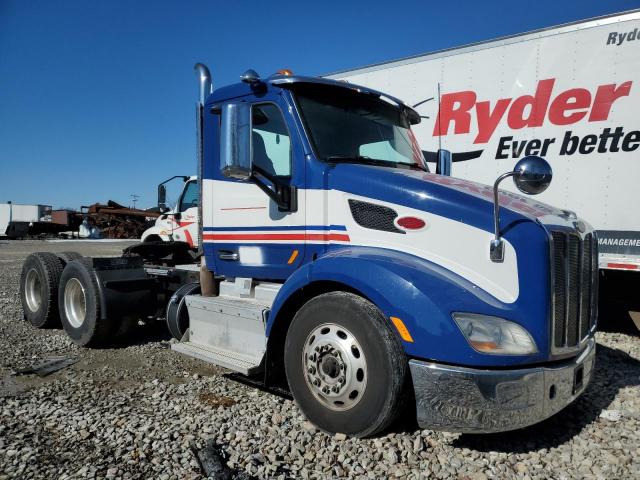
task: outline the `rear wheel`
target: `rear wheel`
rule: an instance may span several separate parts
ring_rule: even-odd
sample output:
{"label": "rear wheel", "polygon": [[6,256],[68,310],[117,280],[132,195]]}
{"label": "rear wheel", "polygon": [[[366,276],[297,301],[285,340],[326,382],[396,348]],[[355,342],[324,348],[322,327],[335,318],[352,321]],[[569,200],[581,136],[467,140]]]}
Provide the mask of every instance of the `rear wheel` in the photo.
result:
{"label": "rear wheel", "polygon": [[58,311],[58,289],[63,267],[62,263],[55,254],[44,252],[38,252],[28,256],[23,266],[20,283],[20,296],[25,318],[34,326],[40,328],[57,326],[60,322]]}
{"label": "rear wheel", "polygon": [[290,389],[296,402],[308,419],[324,430],[330,432],[341,432],[360,437],[370,436],[388,427],[398,415],[407,371],[407,361],[401,345],[383,314],[370,302],[354,294],[343,292],[331,292],[314,298],[305,304],[296,315],[288,332],[285,345],[285,367]]}
{"label": "rear wheel", "polygon": [[65,252],[61,252],[56,254],[58,258],[62,261],[63,267],[68,263],[72,261],[82,259],[83,257],[80,253],[72,251],[69,251]]}
{"label": "rear wheel", "polygon": [[64,330],[75,343],[81,346],[100,346],[110,339],[114,324],[108,319],[101,318],[101,310],[98,285],[91,261],[87,258],[69,262],[63,271],[60,282],[59,294],[60,316]]}

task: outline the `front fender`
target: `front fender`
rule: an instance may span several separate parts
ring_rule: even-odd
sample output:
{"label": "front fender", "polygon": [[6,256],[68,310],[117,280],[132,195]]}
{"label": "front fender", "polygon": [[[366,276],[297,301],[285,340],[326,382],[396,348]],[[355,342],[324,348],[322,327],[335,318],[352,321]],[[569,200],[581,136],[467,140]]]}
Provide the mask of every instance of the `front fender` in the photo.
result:
{"label": "front fender", "polygon": [[480,354],[470,347],[450,315],[455,311],[466,311],[512,319],[519,314],[518,304],[505,304],[463,278],[439,266],[420,258],[397,251],[371,247],[346,247],[333,250],[297,270],[285,283],[275,299],[267,325],[267,336],[278,320],[278,315],[282,307],[291,296],[315,282],[329,281],[343,284],[359,292],[377,306],[387,318],[393,316],[402,319],[413,339],[413,342],[402,341],[406,354],[412,357],[456,364],[481,365],[507,365],[532,363],[545,360],[541,353],[525,356],[504,356]]}
{"label": "front fender", "polygon": [[152,235],[156,235],[162,239],[162,241],[170,241],[171,239],[167,234],[161,234],[161,231],[166,231],[166,229],[158,226],[154,225],[143,232],[140,239],[141,242],[145,242],[147,238]]}

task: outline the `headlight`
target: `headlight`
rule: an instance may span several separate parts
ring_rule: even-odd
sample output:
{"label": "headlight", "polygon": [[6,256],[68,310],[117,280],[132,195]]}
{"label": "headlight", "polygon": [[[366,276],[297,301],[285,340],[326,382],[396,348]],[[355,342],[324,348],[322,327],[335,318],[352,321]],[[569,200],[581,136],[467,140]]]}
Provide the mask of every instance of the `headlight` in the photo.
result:
{"label": "headlight", "polygon": [[527,330],[515,323],[501,318],[470,313],[454,313],[453,317],[458,326],[472,348],[480,353],[508,355],[523,355],[532,354],[538,351],[535,342]]}

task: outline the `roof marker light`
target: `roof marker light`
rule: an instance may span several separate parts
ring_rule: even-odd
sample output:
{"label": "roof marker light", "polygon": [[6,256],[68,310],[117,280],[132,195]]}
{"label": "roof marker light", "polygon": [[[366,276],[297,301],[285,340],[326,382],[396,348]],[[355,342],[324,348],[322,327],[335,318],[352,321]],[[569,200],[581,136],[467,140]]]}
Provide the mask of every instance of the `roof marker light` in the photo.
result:
{"label": "roof marker light", "polygon": [[292,76],[294,72],[289,69],[280,69],[275,73],[286,76]]}

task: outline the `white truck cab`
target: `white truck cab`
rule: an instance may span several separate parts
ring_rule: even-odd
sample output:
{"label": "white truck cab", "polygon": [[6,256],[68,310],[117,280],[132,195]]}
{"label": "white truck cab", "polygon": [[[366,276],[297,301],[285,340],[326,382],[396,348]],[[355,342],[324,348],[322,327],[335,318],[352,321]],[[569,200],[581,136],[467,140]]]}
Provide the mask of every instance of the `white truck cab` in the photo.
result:
{"label": "white truck cab", "polygon": [[157,219],[154,226],[146,230],[141,237],[141,242],[166,241],[164,242],[179,241],[188,243],[191,248],[198,248],[198,183],[197,176],[173,177],[161,183],[158,188],[164,188],[165,184],[177,178],[183,178],[184,184],[180,196],[173,208],[164,212]]}

